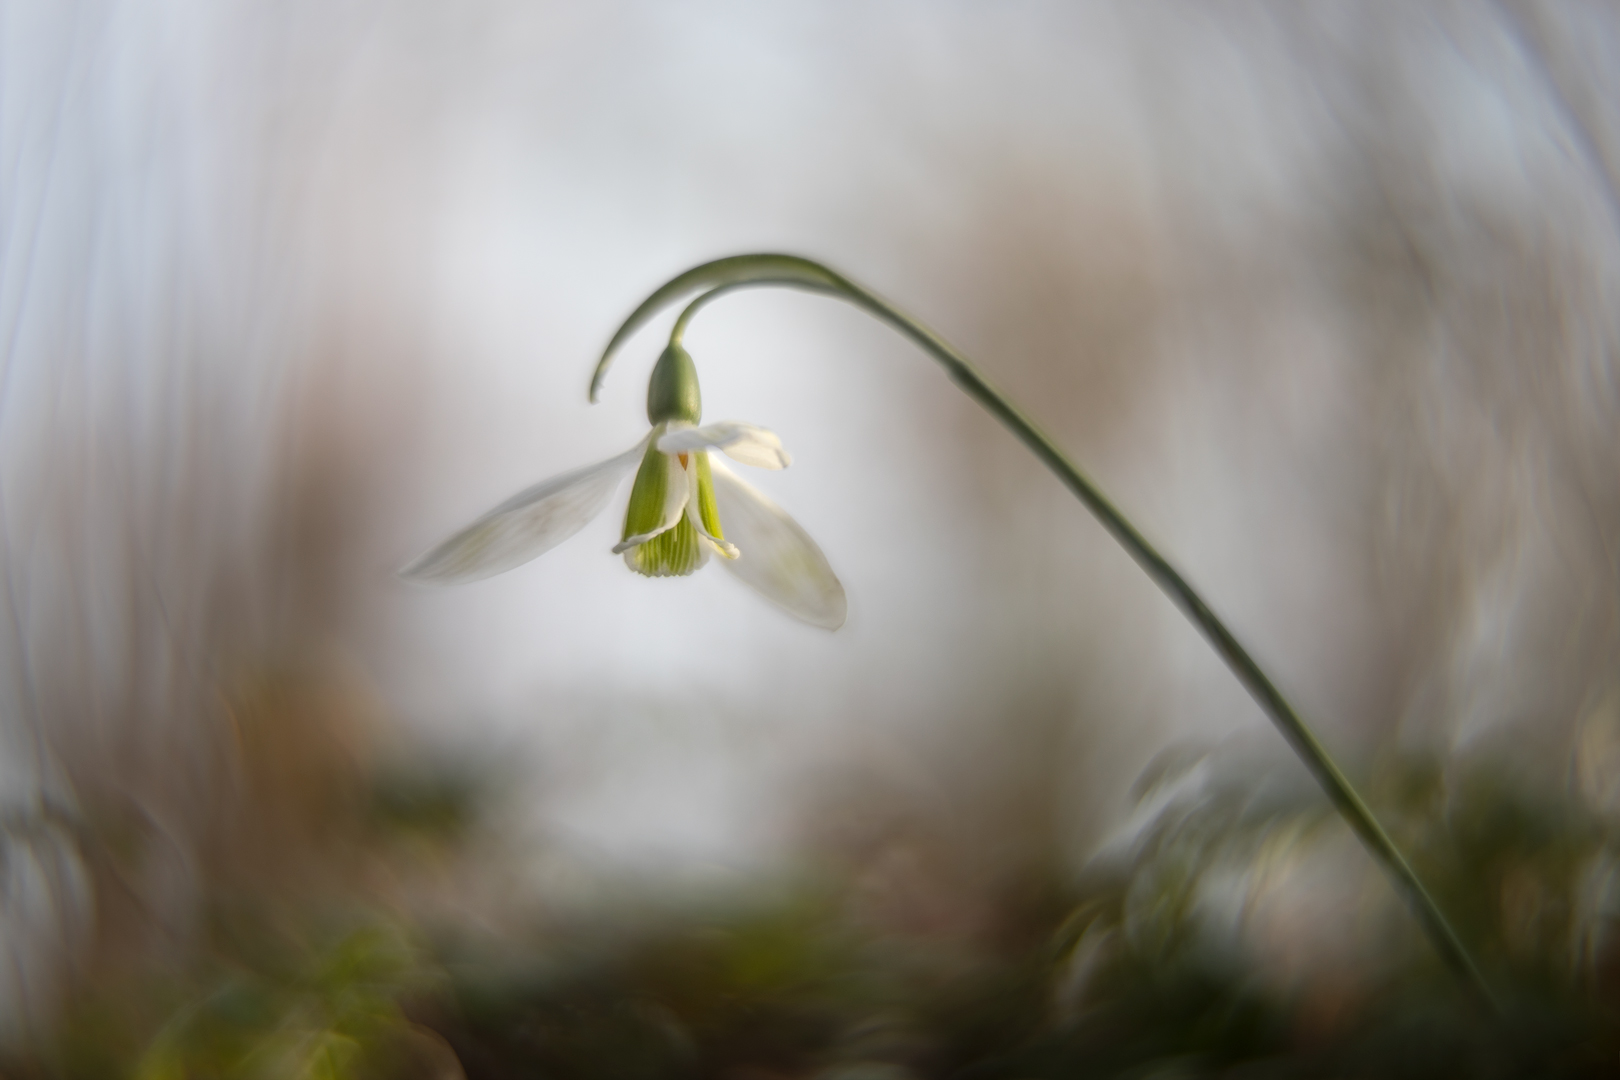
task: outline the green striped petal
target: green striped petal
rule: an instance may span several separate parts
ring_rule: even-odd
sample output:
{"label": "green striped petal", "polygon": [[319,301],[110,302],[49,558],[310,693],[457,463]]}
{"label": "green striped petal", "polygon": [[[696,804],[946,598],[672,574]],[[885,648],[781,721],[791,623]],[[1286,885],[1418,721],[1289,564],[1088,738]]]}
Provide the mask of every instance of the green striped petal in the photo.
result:
{"label": "green striped petal", "polygon": [[685,576],[694,572],[707,561],[707,549],[692,522],[690,514],[684,514],[677,524],[646,541],[624,551],[625,564],[637,573],[651,577]]}
{"label": "green striped petal", "polygon": [[706,542],[704,533],[718,533],[718,517],[710,468],[705,453],[695,452],[682,455],[664,453],[656,449],[658,430],[649,445],[633,485],[621,543],[614,548],[632,570],[649,577],[683,576],[694,572],[706,562],[710,542],[721,551],[736,551],[717,537]]}
{"label": "green striped petal", "polygon": [[698,451],[694,454],[697,479],[697,505],[700,523],[709,536],[717,540],[724,538],[715,497],[712,468],[706,451]]}
{"label": "green striped petal", "polygon": [[620,553],[646,542],[675,527],[682,519],[691,494],[691,480],[678,457],[658,451],[655,444],[662,429],[655,429],[633,483],[621,541],[613,550]]}
{"label": "green striped petal", "polygon": [[729,560],[739,558],[739,551],[734,545],[726,541],[721,527],[711,463],[707,451],[695,451],[694,456],[694,470],[696,477],[694,500],[688,507],[687,518],[691,520],[702,538],[710,544],[717,553]]}

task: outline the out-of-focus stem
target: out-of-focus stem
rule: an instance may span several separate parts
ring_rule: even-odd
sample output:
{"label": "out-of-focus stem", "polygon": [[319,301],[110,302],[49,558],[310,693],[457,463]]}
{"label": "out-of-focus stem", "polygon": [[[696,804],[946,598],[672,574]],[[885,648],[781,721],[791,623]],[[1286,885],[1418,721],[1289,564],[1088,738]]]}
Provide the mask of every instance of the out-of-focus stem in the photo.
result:
{"label": "out-of-focus stem", "polygon": [[787,254],[741,255],[701,265],[669,281],[638,308],[614,336],[599,363],[590,388],[593,401],[617,347],[662,308],[704,289],[682,312],[672,330],[671,341],[678,344],[693,316],[705,306],[734,289],[775,285],[831,294],[856,305],[906,336],[936,360],[952,380],[1012,432],[1068,487],[1196,626],[1270,718],[1406,902],[1445,963],[1487,1010],[1496,1011],[1495,999],[1473,959],[1427,889],[1315,734],[1202,597],[1032,420],[987,381],[969,361],[929,328],[863,287],[813,261]]}

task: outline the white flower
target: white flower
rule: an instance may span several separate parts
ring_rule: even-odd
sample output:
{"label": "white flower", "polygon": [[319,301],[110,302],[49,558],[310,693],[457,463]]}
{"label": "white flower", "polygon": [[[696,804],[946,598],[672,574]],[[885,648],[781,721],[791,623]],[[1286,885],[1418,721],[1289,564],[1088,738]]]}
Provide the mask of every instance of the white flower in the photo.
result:
{"label": "white flower", "polygon": [[[766,469],[784,469],[791,461],[774,432],[733,421],[701,426],[676,418],[656,422],[650,434],[630,450],[606,461],[557,476],[522,491],[471,523],[400,572],[413,582],[448,584],[491,576],[525,563],[567,539],[602,511],[629,472],[637,470],[620,543],[614,547],[630,568],[646,576],[681,576],[697,571],[714,552],[736,577],[796,617],[825,629],[837,629],[846,619],[845,591],[815,543],[786,513],[708,454],[714,448],[742,463]],[[695,416],[696,408],[679,411]]]}

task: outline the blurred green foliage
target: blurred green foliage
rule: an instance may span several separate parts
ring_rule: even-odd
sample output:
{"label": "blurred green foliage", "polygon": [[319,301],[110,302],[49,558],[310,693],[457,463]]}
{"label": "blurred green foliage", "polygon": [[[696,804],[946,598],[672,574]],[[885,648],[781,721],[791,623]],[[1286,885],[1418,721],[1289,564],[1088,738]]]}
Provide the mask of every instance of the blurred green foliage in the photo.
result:
{"label": "blurred green foliage", "polygon": [[402,1075],[398,1069],[417,1037],[401,1005],[431,984],[433,969],[409,934],[372,914],[365,922],[296,942],[268,931],[261,923],[235,956],[217,952],[188,972],[139,978],[87,995],[59,1032],[50,1052],[17,1071],[71,1078],[130,1077],[134,1080],[306,1080]]}
{"label": "blurred green foliage", "polygon": [[[562,914],[537,901],[527,927],[413,922],[387,903],[289,912],[262,898],[221,900],[205,951],[187,968],[143,972],[83,994],[52,1045],[12,1072],[77,1080],[478,1077],[901,1080],[905,1078],[1611,1076],[1620,1071],[1615,824],[1574,790],[1531,785],[1504,760],[1387,762],[1370,789],[1403,844],[1480,955],[1504,1004],[1503,1016],[1485,1017],[1459,992],[1316,791],[1287,777],[1288,764],[1213,753],[1177,753],[1143,779],[1139,822],[1074,881],[1037,866],[994,933],[885,927],[862,914],[849,873],[823,872],[698,904],[642,899]],[[431,833],[439,844],[465,844],[490,799],[473,779],[420,772],[383,779],[366,810],[378,849],[420,851],[394,839]]]}
{"label": "blurred green foliage", "polygon": [[136,1080],[185,1080],[197,1076],[241,1078],[245,1080],[334,1080],[378,1071],[377,1053],[402,1035],[404,1020],[397,1001],[419,966],[403,937],[375,924],[354,931],[304,957],[293,954],[283,971],[222,973],[219,986],[198,1001],[181,1009],[160,1031],[134,1069]]}

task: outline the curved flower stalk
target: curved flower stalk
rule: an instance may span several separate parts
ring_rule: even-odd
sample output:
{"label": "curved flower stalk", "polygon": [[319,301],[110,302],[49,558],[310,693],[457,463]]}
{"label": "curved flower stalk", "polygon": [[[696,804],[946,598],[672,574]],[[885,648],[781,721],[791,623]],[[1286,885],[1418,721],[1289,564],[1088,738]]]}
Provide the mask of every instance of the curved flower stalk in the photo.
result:
{"label": "curved flower stalk", "polygon": [[698,570],[714,555],[745,584],[801,620],[832,631],[845,622],[846,598],[840,582],[809,535],[779,507],[710,456],[714,449],[743,464],[770,470],[786,468],[792,460],[775,434],[755,425],[726,421],[699,427],[701,396],[693,361],[678,341],[672,341],[655,366],[648,390],[649,434],[632,448],[608,460],[551,478],[519,493],[473,521],[400,572],[405,579],[420,583],[451,584],[484,578],[519,566],[561,543],[602,512],[628,473],[636,471],[620,541],[613,549],[633,571],[649,577],[685,576]]}
{"label": "curved flower stalk", "polygon": [[1496,1008],[1490,989],[1457,934],[1397,847],[1312,731],[1257,664],[1193,588],[1041,430],[942,338],[880,297],[822,265],[800,257],[780,254],[754,254],[725,258],[702,264],[668,281],[634,310],[610,341],[591,379],[589,397],[594,401],[618,347],[662,310],[697,294],[679,316],[670,339],[678,345],[690,320],[701,308],[736,288],[779,285],[831,295],[855,305],[902,333],[933,357],[959,386],[1021,440],[1099,520],[1205,636],[1280,731],[1408,905],[1444,962],[1488,1011]]}

